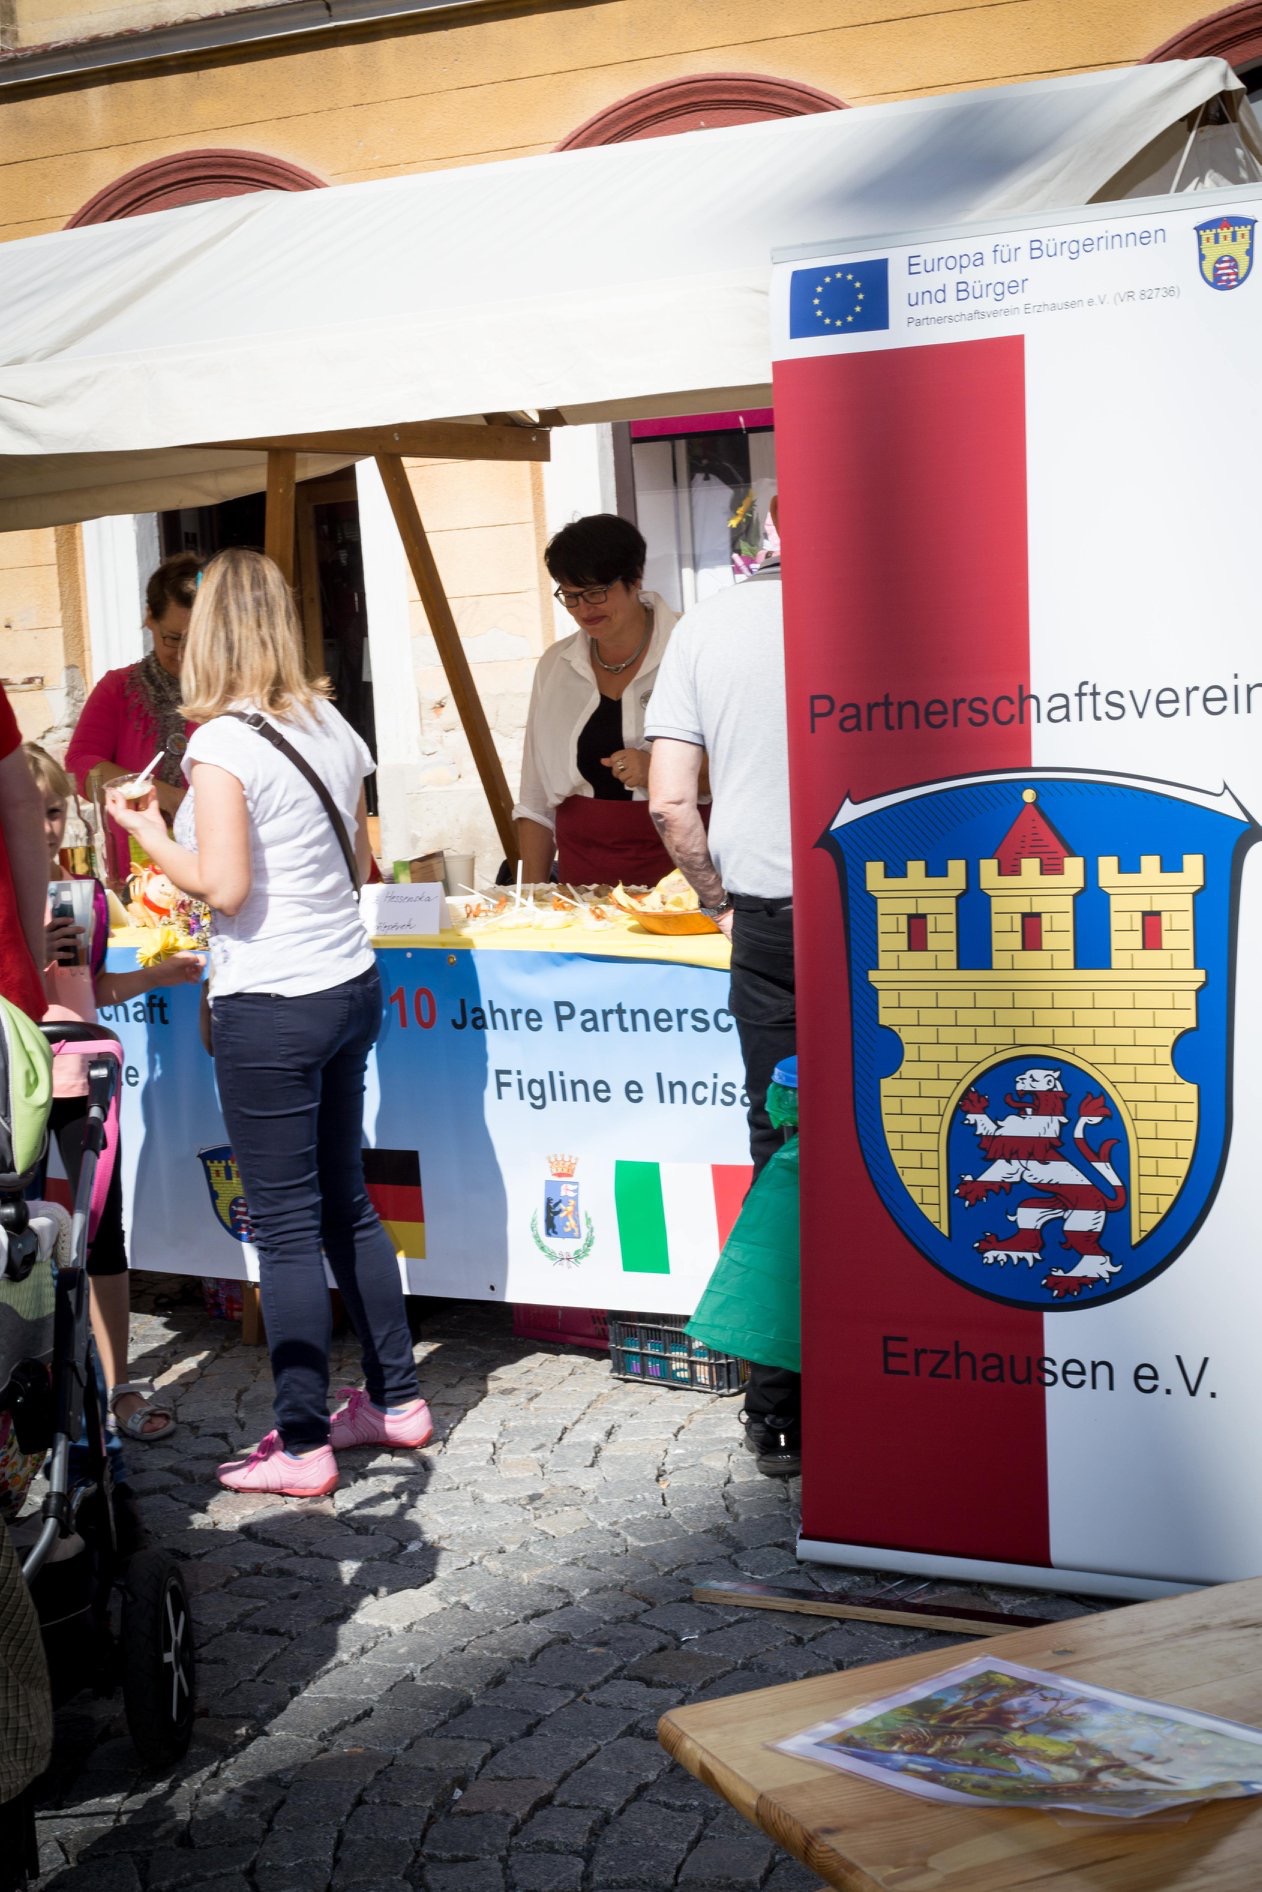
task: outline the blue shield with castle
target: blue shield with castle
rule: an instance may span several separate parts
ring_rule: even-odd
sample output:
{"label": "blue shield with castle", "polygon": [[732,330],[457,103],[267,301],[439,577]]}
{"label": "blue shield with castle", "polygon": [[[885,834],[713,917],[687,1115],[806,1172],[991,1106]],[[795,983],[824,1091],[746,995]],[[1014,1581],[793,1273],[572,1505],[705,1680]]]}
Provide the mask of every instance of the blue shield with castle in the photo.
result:
{"label": "blue shield with castle", "polygon": [[1211,1205],[1226,1157],[1230,1122],[1230,1042],[1237,878],[1243,854],[1260,830],[1226,790],[1218,796],[1127,778],[1033,771],[974,777],[843,806],[828,836],[842,869],[853,1019],[855,1115],[864,1159],[888,1212],[927,1259],[971,1290],[1011,1305],[1063,1310],[1099,1304],[1138,1289],[1182,1252]]}
{"label": "blue shield with castle", "polygon": [[1226,292],[1240,287],[1250,275],[1253,266],[1256,219],[1239,214],[1221,213],[1195,227],[1202,278],[1213,289]]}
{"label": "blue shield with castle", "polygon": [[198,1153],[210,1195],[211,1206],[216,1218],[225,1231],[244,1244],[253,1243],[254,1234],[234,1153],[229,1145],[203,1147]]}

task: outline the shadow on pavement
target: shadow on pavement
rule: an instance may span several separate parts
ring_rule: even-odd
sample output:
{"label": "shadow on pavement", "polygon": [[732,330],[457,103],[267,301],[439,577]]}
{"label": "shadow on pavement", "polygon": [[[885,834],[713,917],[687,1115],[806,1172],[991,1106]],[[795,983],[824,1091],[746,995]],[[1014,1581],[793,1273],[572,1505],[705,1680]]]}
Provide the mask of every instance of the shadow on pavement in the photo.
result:
{"label": "shadow on pavement", "polygon": [[[265,1348],[244,1348],[236,1328],[206,1319],[199,1285],[140,1277],[133,1376],[155,1376],[179,1393],[179,1428],[168,1443],[127,1445],[129,1480],[140,1495],[147,1538],[180,1555],[193,1606],[198,1658],[198,1716],[188,1757],[164,1780],[144,1773],[127,1736],[118,1703],[80,1698],[59,1714],[53,1763],[40,1789],[43,1886],[90,1883],[95,1892],[247,1881],[248,1866],[268,1889],[323,1884],[359,1829],[379,1840],[392,1801],[407,1799],[418,1835],[426,1817],[416,1789],[428,1790],[431,1806],[463,1777],[453,1745],[440,1770],[392,1767],[425,1727],[469,1701],[461,1689],[413,1679],[434,1658],[436,1631],[397,1635],[398,1599],[424,1590],[438,1571],[442,1551],[424,1520],[435,1467],[430,1454],[487,1394],[479,1356],[454,1333],[417,1344],[424,1386],[435,1420],[434,1446],[418,1453],[364,1450],[340,1455],[342,1485],[329,1498],[302,1502],[226,1492],[215,1481],[215,1466],[271,1426],[271,1378]],[[331,1392],[361,1379],[353,1334],[334,1338]],[[386,1769],[394,1774],[376,1815],[370,1783]]]}

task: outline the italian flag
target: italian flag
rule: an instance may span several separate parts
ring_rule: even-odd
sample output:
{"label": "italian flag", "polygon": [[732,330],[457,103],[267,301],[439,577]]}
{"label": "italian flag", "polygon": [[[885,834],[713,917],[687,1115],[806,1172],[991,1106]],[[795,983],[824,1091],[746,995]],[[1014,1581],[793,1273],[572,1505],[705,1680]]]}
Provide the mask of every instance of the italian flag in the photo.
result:
{"label": "italian flag", "polygon": [[751,1181],[752,1166],[616,1161],[614,1177],[615,1204],[624,1273],[670,1275],[673,1259],[694,1270],[699,1259],[713,1259],[718,1255],[732,1229]]}

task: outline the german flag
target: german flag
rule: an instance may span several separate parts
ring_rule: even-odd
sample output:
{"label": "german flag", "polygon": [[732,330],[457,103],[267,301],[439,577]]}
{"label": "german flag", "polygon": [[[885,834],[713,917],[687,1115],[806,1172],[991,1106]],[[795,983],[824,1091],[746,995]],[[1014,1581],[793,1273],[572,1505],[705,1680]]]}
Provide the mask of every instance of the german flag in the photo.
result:
{"label": "german flag", "polygon": [[368,1193],[400,1258],[419,1260],[425,1257],[425,1232],[419,1156],[416,1151],[366,1147],[363,1152],[365,1177]]}

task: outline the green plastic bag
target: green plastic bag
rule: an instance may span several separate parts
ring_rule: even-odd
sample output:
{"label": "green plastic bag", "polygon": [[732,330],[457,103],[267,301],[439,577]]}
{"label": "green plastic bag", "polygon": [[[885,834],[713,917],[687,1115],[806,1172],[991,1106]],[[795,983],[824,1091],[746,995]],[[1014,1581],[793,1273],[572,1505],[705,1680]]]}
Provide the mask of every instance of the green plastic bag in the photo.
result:
{"label": "green plastic bag", "polygon": [[794,1136],[772,1155],[747,1197],[686,1333],[710,1347],[765,1365],[801,1372],[799,1156],[798,1138]]}
{"label": "green plastic bag", "polygon": [[38,1025],[7,1000],[0,998],[0,1189],[19,1190],[26,1187],[42,1155],[52,1095],[52,1052]]}

